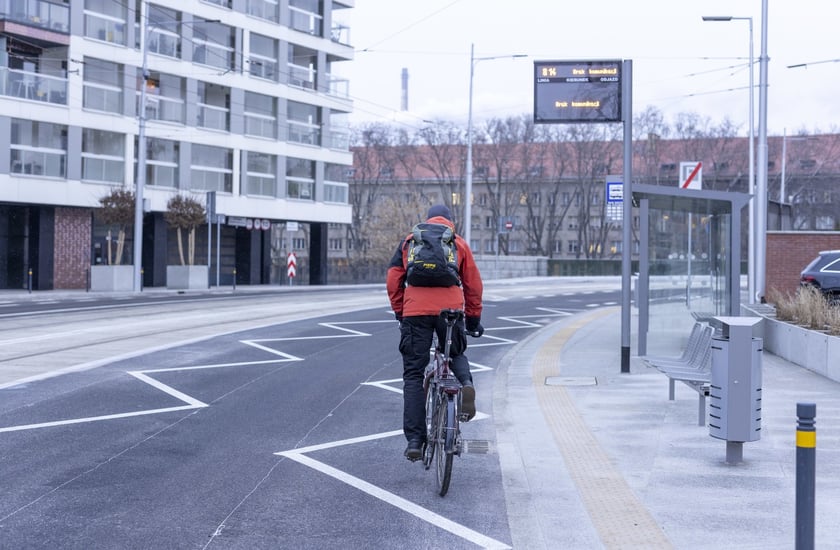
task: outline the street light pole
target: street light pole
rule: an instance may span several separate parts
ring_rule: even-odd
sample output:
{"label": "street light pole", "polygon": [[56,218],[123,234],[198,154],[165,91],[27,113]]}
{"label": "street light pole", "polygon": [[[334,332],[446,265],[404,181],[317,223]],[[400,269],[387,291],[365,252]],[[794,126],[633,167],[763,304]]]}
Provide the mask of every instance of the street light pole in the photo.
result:
{"label": "street light pole", "polygon": [[140,94],[138,132],[138,165],[136,181],[135,203],[134,238],[134,292],[140,292],[142,287],[142,265],[144,202],[143,194],[146,176],[146,141],[145,137],[146,129],[146,91],[148,80],[148,33],[149,27],[146,21],[148,14],[148,2],[142,1],[143,12],[140,18],[140,26],[142,57],[142,81]]}
{"label": "street light pole", "polygon": [[767,124],[768,66],[767,44],[768,38],[768,0],[762,0],[762,14],[761,47],[759,62],[760,71],[759,84],[759,119],[758,126],[757,179],[756,200],[757,208],[756,223],[756,282],[755,295],[757,301],[765,302],[766,265],[767,198],[767,175],[768,169]]}
{"label": "street light pole", "polygon": [[475,66],[479,61],[507,58],[517,58],[528,57],[524,54],[520,54],[480,57],[476,58],[474,54],[474,44],[471,43],[470,60],[469,97],[468,108],[467,135],[467,155],[465,175],[464,220],[463,237],[467,244],[471,246],[471,203],[473,176],[473,168],[472,155],[473,151],[472,126],[473,98],[474,72]]}
{"label": "street light pole", "polygon": [[757,228],[755,210],[756,199],[755,194],[755,150],[754,127],[754,96],[753,17],[715,16],[702,16],[703,21],[721,21],[746,20],[749,24],[749,115],[748,119],[749,127],[748,131],[749,147],[749,164],[748,187],[751,197],[748,203],[748,213],[750,224],[748,235],[748,304],[755,304],[756,258],[756,242]]}

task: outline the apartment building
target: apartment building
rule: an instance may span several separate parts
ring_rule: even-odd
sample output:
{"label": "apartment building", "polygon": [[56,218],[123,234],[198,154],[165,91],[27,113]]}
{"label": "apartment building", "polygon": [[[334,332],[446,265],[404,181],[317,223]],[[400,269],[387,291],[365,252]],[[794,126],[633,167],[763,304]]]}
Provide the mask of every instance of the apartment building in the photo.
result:
{"label": "apartment building", "polygon": [[[142,276],[143,286],[166,286],[166,264],[177,263],[177,244],[163,216],[174,194],[188,194],[203,203],[215,191],[216,223],[196,232],[196,264],[210,265],[210,274],[221,273],[219,284],[268,284],[272,261],[285,252],[272,245],[272,233],[295,225],[308,228],[309,282],[326,284],[327,233],[329,225],[351,222],[346,169],[352,165],[347,118],[352,109],[347,80],[340,77],[342,64],[353,59],[346,16],[356,0],[0,0],[0,237],[0,288],[87,288],[90,266],[103,263],[108,230],[94,215],[102,198],[115,188],[137,189],[138,166],[143,167]],[[135,224],[128,228],[125,263],[131,265]],[[145,133],[145,159],[138,159],[138,135]]]}

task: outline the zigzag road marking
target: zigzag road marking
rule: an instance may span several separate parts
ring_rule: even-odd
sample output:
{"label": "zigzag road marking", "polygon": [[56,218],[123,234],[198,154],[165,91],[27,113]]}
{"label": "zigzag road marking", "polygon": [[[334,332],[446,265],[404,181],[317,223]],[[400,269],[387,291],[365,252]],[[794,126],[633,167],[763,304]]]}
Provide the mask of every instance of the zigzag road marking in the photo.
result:
{"label": "zigzag road marking", "polygon": [[432,525],[445,530],[457,536],[484,548],[493,549],[509,549],[508,545],[464,526],[418,505],[397,495],[352,475],[307,456],[306,453],[339,446],[361,443],[384,438],[402,435],[402,430],[397,430],[348,439],[287,451],[278,452],[273,454],[285,457],[318,471],[410,514]]}
{"label": "zigzag road marking", "polygon": [[[0,433],[29,430],[34,429],[119,419],[171,412],[190,410],[207,407],[208,405],[147,375],[158,373],[238,367],[248,367],[257,365],[276,364],[295,361],[303,361],[304,359],[258,343],[261,342],[300,340],[370,336],[370,334],[345,328],[338,325],[358,323],[348,322],[346,323],[319,323],[319,325],[350,334],[329,335],[314,337],[297,337],[239,341],[242,343],[282,358],[267,360],[216,364],[198,365],[158,369],[150,369],[138,371],[127,371],[127,373],[137,379],[186,404],[185,405],[112,414],[68,419],[23,425],[0,427]],[[357,324],[372,322],[370,321],[361,321]],[[382,321],[372,321],[377,323]]]}

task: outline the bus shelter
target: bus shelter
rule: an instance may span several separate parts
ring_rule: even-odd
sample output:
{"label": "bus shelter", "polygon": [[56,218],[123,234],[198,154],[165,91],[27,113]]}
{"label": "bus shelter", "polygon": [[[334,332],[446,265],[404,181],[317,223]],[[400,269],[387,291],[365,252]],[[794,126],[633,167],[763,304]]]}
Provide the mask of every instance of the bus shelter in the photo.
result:
{"label": "bus shelter", "polygon": [[634,184],[632,188],[634,205],[638,205],[639,219],[638,233],[639,247],[639,269],[634,298],[638,309],[638,354],[647,355],[648,335],[672,332],[686,336],[695,321],[716,316],[739,316],[741,297],[741,211],[748,203],[751,195],[740,193]]}

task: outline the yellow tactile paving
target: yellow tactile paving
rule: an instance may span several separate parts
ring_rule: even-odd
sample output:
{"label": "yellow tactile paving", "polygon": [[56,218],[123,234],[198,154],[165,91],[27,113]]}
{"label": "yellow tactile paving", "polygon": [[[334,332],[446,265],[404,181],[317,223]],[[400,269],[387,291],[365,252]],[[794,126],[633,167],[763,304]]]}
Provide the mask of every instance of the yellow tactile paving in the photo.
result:
{"label": "yellow tactile paving", "polygon": [[638,499],[621,474],[614,466],[579,414],[565,388],[561,386],[549,386],[545,384],[545,378],[560,375],[560,357],[564,346],[575,331],[587,324],[614,312],[615,308],[607,308],[583,316],[557,333],[541,347],[536,355],[532,368],[533,382],[541,408],[565,461],[569,474],[576,485],[594,526],[605,548],[612,549],[672,549],[672,545],[643,504]]}

